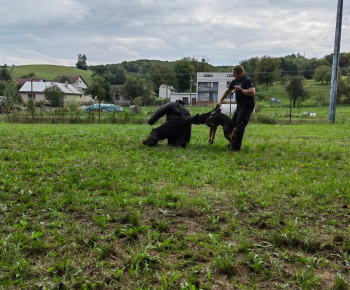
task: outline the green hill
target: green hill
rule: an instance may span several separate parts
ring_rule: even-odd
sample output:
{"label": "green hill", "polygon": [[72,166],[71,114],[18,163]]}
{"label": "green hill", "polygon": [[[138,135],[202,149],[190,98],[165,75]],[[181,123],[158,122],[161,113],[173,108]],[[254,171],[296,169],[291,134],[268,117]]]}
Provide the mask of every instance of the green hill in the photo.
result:
{"label": "green hill", "polygon": [[53,65],[24,65],[22,66],[17,66],[11,67],[11,75],[14,80],[26,74],[34,72],[36,77],[43,78],[47,81],[51,81],[57,76],[61,74],[66,75],[80,75],[87,83],[89,86],[92,82],[91,76],[93,72],[89,70],[87,71],[78,69],[74,67],[70,67]]}

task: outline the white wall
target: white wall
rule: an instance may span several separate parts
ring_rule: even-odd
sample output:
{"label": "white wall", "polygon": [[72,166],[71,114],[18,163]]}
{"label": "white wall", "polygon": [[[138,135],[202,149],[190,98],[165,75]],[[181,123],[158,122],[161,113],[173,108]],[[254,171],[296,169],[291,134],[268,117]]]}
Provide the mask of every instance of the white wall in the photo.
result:
{"label": "white wall", "polygon": [[172,93],[176,93],[176,91],[173,87],[173,86],[162,84],[159,88],[159,98],[167,99],[167,98],[169,99]]}
{"label": "white wall", "polygon": [[[233,76],[232,72],[221,73],[215,72],[198,72],[197,75],[197,96],[199,91],[203,91],[206,89],[200,88],[199,83],[205,82],[214,83],[218,83],[217,95],[218,101],[221,97],[224,92],[227,89],[228,85],[227,87],[228,82],[230,82],[234,79]],[[235,96],[233,95],[232,101],[235,102]],[[228,97],[226,100],[228,101]]]}

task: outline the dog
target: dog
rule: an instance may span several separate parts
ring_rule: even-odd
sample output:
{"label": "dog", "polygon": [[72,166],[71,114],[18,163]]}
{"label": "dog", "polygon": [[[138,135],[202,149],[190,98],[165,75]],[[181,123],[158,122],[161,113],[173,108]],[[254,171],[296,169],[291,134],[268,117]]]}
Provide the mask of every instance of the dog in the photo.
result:
{"label": "dog", "polygon": [[221,107],[217,107],[210,112],[199,115],[198,114],[192,118],[192,123],[197,125],[202,124],[206,125],[210,128],[209,137],[209,141],[208,139],[209,144],[213,144],[215,137],[217,128],[220,124],[223,128],[224,136],[229,142],[229,147],[232,148],[233,144],[233,139],[235,135],[234,132],[235,129],[234,124],[231,118],[221,112]]}

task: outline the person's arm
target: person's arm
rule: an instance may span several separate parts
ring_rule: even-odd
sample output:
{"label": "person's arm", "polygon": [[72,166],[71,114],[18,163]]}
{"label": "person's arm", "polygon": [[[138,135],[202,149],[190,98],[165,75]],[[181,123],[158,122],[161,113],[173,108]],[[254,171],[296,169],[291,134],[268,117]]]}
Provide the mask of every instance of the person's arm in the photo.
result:
{"label": "person's arm", "polygon": [[217,106],[220,106],[224,99],[225,99],[231,94],[231,90],[228,88],[227,88],[222,95],[218,103],[217,102]]}
{"label": "person's arm", "polygon": [[241,91],[244,95],[252,97],[253,96],[255,96],[255,87],[252,87],[248,89],[243,89],[239,86],[236,86],[235,88],[235,92]]}
{"label": "person's arm", "polygon": [[173,104],[174,103],[169,103],[160,107],[152,116],[148,121],[147,123],[151,125],[152,125],[159,119],[168,113],[169,110]]}

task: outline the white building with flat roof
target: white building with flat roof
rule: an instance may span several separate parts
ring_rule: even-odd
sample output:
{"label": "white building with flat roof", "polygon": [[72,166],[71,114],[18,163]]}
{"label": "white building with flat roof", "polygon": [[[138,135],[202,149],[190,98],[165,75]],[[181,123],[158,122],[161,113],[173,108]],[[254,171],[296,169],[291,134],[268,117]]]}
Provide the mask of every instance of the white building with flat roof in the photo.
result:
{"label": "white building with flat roof", "polygon": [[[232,72],[222,73],[224,72],[197,72],[197,105],[206,104],[211,104],[215,102],[218,102],[224,92],[228,87],[230,83],[234,78]],[[230,98],[232,103],[236,103],[234,93],[228,97],[224,102],[230,102]]]}

